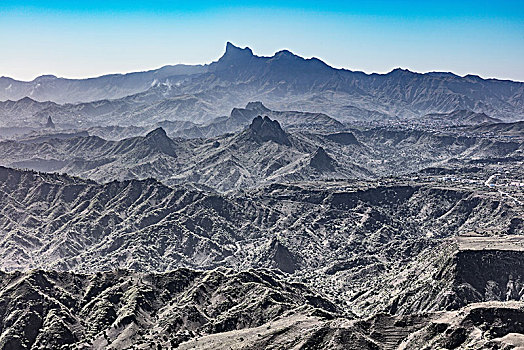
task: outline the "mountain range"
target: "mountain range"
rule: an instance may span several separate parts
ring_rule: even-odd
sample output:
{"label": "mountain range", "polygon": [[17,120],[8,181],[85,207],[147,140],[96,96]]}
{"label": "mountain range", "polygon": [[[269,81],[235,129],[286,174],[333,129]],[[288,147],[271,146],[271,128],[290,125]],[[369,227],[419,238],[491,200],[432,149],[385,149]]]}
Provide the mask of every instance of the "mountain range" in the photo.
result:
{"label": "mountain range", "polygon": [[[263,105],[257,104],[255,110],[252,103],[247,109],[234,109],[229,118],[214,123],[214,128],[202,127],[200,131],[212,134],[219,129],[223,131],[240,129],[236,132],[208,138],[170,138],[164,129],[159,127],[142,136],[136,136],[115,141],[106,140],[86,132],[42,134],[16,140],[0,141],[0,164],[18,168],[60,172],[104,182],[115,180],[156,178],[168,185],[194,183],[221,191],[249,188],[267,183],[327,179],[361,179],[415,173],[429,167],[444,166],[496,158],[517,161],[522,158],[524,142],[518,139],[500,140],[478,136],[446,135],[420,130],[395,130],[385,127],[352,130],[324,115],[290,112],[266,112],[277,117],[292,128],[288,131],[284,130],[278,121],[265,116],[256,116],[244,127],[251,116],[259,113]],[[336,132],[325,132],[330,129]]]}
{"label": "mountain range", "polygon": [[[229,113],[231,106],[241,106],[253,101],[261,101],[273,110],[293,110],[327,114],[340,121],[419,118],[429,113],[449,113],[456,110],[465,109],[505,121],[515,121],[524,118],[524,83],[482,78],[470,75],[462,77],[449,73],[416,73],[400,69],[384,74],[370,74],[331,67],[317,58],[305,59],[285,50],[270,57],[255,56],[250,48],[241,49],[228,42],[224,55],[218,61],[202,66],[168,66],[152,71],[79,80],[71,80],[49,76],[40,77],[31,82],[19,82],[9,78],[0,78],[0,100],[30,98],[34,100],[28,107],[12,110],[13,101],[3,101],[0,115],[10,115],[9,124],[13,127],[14,120],[23,118],[25,124],[43,123],[50,116],[59,124],[74,126],[115,125],[146,125],[165,120],[180,120],[203,123]],[[53,101],[37,105],[35,101]]]}
{"label": "mountain range", "polygon": [[434,72],[421,74],[399,69],[386,74],[369,74],[334,68],[315,58],[305,59],[285,50],[264,58],[228,42],[224,56],[211,64],[165,66],[157,70],[85,79],[64,79],[46,75],[27,83],[0,77],[0,142],[0,349],[251,349],[364,349],[368,350],[495,349],[524,349],[524,83]]}

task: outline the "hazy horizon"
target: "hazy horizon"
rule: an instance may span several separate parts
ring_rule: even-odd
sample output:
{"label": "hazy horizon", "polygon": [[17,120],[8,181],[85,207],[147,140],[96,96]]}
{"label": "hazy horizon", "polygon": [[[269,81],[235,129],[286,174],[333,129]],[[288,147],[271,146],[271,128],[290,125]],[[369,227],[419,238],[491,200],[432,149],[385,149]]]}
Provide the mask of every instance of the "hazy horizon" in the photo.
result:
{"label": "hazy horizon", "polygon": [[83,78],[156,69],[165,65],[186,64],[206,64],[216,60],[222,55],[227,41],[241,47],[249,46],[258,56],[271,56],[279,50],[286,49],[304,58],[317,57],[333,67],[369,73],[386,73],[397,67],[416,72],[450,72],[462,76],[470,74],[491,78],[524,81],[524,27],[524,5],[517,1],[502,1],[495,4],[488,1],[436,2],[390,1],[370,1],[365,3],[330,1],[319,3],[312,1],[231,2],[227,5],[206,1],[191,5],[180,2],[156,1],[146,3],[117,1],[94,1],[71,4],[65,1],[47,1],[45,5],[37,1],[5,1],[0,4],[0,38],[3,44],[3,54],[0,58],[0,75],[26,81],[48,74],[66,78]]}

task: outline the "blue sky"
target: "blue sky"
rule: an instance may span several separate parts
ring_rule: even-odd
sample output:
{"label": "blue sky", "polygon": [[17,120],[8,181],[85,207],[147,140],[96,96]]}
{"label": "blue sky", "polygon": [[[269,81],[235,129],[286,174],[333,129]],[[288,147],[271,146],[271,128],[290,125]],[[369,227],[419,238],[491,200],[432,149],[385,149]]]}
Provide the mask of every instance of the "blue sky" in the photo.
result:
{"label": "blue sky", "polygon": [[370,1],[231,1],[227,2],[205,1],[19,1],[1,0],[0,5],[0,74],[28,81],[41,74],[53,74],[66,77],[87,77],[110,73],[143,70],[178,63],[209,63],[223,54],[226,41],[252,48],[255,54],[268,55],[285,48],[305,57],[318,57],[333,66],[368,72],[387,72],[398,66],[419,72],[436,71],[450,71],[462,75],[468,74],[524,81],[524,1],[423,1],[380,0]]}

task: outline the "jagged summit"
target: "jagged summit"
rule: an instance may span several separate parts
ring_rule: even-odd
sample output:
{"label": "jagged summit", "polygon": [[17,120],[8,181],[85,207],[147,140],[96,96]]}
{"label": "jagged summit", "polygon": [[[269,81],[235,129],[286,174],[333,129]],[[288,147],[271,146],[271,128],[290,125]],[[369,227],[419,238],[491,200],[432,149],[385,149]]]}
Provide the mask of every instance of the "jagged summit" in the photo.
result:
{"label": "jagged summit", "polygon": [[227,64],[236,63],[236,64],[248,61],[254,57],[255,57],[252,51],[249,47],[241,48],[236,46],[229,42],[227,42],[225,52],[223,56],[215,63],[223,64]]}
{"label": "jagged summit", "polygon": [[237,54],[246,55],[253,55],[253,54],[252,50],[248,47],[243,48],[236,46],[230,42],[227,42],[226,45],[226,50],[225,55],[239,55]]}
{"label": "jagged summit", "polygon": [[254,118],[251,124],[247,129],[248,133],[251,137],[257,141],[262,142],[273,141],[279,144],[290,146],[291,144],[286,134],[281,127],[278,121],[272,120],[266,116],[262,118],[261,116],[256,116],[258,117]]}
{"label": "jagged summit", "polygon": [[259,101],[253,101],[255,102],[250,102],[247,104],[245,109],[257,111],[264,112],[270,111],[267,107],[263,105],[263,103]]}
{"label": "jagged summit", "polygon": [[312,156],[310,160],[310,166],[320,171],[335,171],[336,161],[330,157],[322,147],[318,147],[318,148]]}
{"label": "jagged summit", "polygon": [[420,73],[413,72],[408,69],[398,67],[398,68],[393,69],[389,74],[418,74]]}
{"label": "jagged summit", "polygon": [[246,74],[251,76],[253,67],[257,67],[257,62],[265,60],[265,58],[254,55],[252,51],[249,47],[241,48],[236,46],[229,42],[226,45],[226,49],[223,55],[216,61],[207,66],[208,73],[218,73],[222,80],[223,79],[234,81]]}
{"label": "jagged summit", "polygon": [[[249,47],[239,47],[228,41],[219,59],[209,64],[164,66],[158,69],[124,74],[113,74],[83,79],[69,79],[51,76],[42,76],[30,82],[0,77],[0,101],[16,101],[25,96],[30,96],[37,101],[51,101],[61,105],[53,107],[53,115],[75,115],[76,120],[92,124],[103,123],[112,117],[112,123],[123,124],[129,122],[129,115],[138,115],[135,124],[168,119],[179,113],[187,119],[205,123],[219,115],[223,116],[234,106],[262,98],[271,102],[271,107],[277,110],[292,109],[321,111],[343,121],[398,118],[416,118],[431,113],[446,113],[457,108],[473,108],[478,112],[484,112],[493,117],[509,122],[523,119],[522,101],[524,83],[482,78],[471,75],[461,76],[447,72],[416,73],[405,69],[397,68],[387,73],[368,73],[332,67],[317,58],[303,58],[289,45],[272,55],[260,56]],[[47,106],[41,105],[31,111],[15,111],[20,115],[31,116],[31,122],[41,121],[49,112],[39,112]],[[198,102],[187,105],[187,99],[180,97],[199,91],[194,97]],[[218,97],[217,86],[223,90]],[[169,89],[174,84],[178,84],[176,89]],[[95,101],[100,101],[92,105],[84,105]],[[214,103],[219,98],[222,103]],[[11,116],[11,112],[3,115]]]}

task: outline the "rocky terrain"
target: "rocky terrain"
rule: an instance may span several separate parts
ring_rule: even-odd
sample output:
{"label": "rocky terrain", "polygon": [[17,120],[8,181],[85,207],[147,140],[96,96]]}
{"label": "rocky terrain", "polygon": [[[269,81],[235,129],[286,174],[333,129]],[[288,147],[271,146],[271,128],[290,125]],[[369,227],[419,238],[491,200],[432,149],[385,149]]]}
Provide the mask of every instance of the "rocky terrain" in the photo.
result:
{"label": "rocky terrain", "polygon": [[[4,348],[37,348],[52,344],[74,344],[96,348],[148,348],[152,346],[190,348],[225,348],[236,343],[238,348],[261,348],[285,346],[299,348],[397,348],[417,348],[423,339],[432,339],[433,344],[461,344],[516,341],[512,335],[520,330],[509,325],[493,329],[485,318],[521,317],[520,305],[478,304],[494,301],[521,300],[522,262],[524,223],[523,206],[492,191],[472,190],[430,182],[393,181],[378,185],[372,182],[344,182],[277,184],[227,195],[186,187],[170,188],[154,180],[98,183],[60,175],[1,169],[1,266],[4,271],[27,271],[3,273],[0,289],[5,296],[0,307],[4,328],[0,341]],[[490,336],[478,337],[475,326],[490,330]],[[476,231],[478,235],[456,239],[457,235],[467,236]],[[472,310],[456,315],[456,310]]]}
{"label": "rocky terrain", "polygon": [[[1,273],[2,301],[0,308],[2,331],[0,346],[5,349],[67,348],[74,345],[82,347],[151,349],[176,347],[189,339],[205,335],[261,326],[273,322],[282,317],[289,318],[297,315],[319,319],[332,319],[340,312],[335,305],[315,294],[302,284],[283,282],[278,274],[263,270],[236,272],[229,269],[219,269],[205,272],[183,269],[179,269],[166,273],[139,273],[120,270],[89,275],[66,272],[46,272],[39,270],[23,273]],[[260,343],[271,341],[270,337],[262,335],[256,340]]]}
{"label": "rocky terrain", "polygon": [[108,270],[115,267],[136,269],[140,271],[165,271],[181,266],[194,268],[228,266],[240,269],[256,267],[277,268],[289,273],[298,271],[314,279],[316,269],[326,270],[319,276],[345,276],[350,282],[355,280],[353,273],[369,279],[359,267],[366,263],[376,267],[369,272],[376,274],[390,264],[399,264],[455,235],[478,231],[493,235],[522,234],[523,227],[522,208],[517,202],[499,196],[496,192],[467,190],[428,183],[385,184],[332,182],[316,190],[315,183],[298,185],[272,185],[227,196],[186,187],[170,188],[154,180],[113,182],[102,185],[93,182],[62,176],[17,171],[3,168],[2,173],[2,220],[3,234],[1,258],[3,268],[8,270],[34,268],[86,271]]}
{"label": "rocky terrain", "polygon": [[305,59],[285,50],[266,58],[228,43],[224,56],[211,64],[166,66],[156,70],[86,79],[67,79],[44,75],[28,83],[0,77],[0,140],[0,349],[375,349],[524,349],[524,83],[436,72],[421,74],[399,69],[386,74],[368,74],[333,68],[315,58]]}
{"label": "rocky terrain", "polygon": [[[72,134],[80,132],[88,132],[89,135],[98,136],[107,140],[116,141],[131,137],[142,136],[159,127],[163,128],[170,137],[195,138],[210,138],[240,131],[249,125],[256,116],[268,116],[277,121],[287,130],[308,130],[320,132],[330,132],[344,130],[348,128],[340,122],[322,113],[315,113],[292,111],[273,111],[264,106],[261,102],[249,102],[245,108],[233,108],[228,117],[217,117],[206,123],[198,124],[189,121],[165,120],[145,126],[129,126],[111,125],[74,128],[68,125],[61,124],[59,132]],[[1,127],[0,139],[21,139],[32,138],[42,135],[49,135],[56,126],[49,115],[46,122],[39,126],[27,127]],[[51,129],[48,125],[54,125]]]}
{"label": "rocky terrain", "polygon": [[[279,112],[267,111],[277,117],[290,128],[284,130],[278,121],[258,116],[250,120],[248,126],[243,126],[247,119],[236,126],[242,130],[215,137],[190,139],[178,137],[170,138],[162,127],[152,130],[144,136],[137,136],[116,141],[112,141],[89,135],[90,131],[67,133],[45,133],[14,140],[0,141],[0,165],[42,171],[52,171],[66,173],[104,182],[118,180],[154,178],[170,185],[192,182],[223,192],[277,182],[328,179],[366,179],[417,172],[429,167],[449,167],[487,160],[496,159],[515,164],[521,164],[524,139],[496,139],[479,135],[444,134],[437,132],[386,127],[348,129],[346,126],[326,123],[327,116],[300,113],[298,117],[290,112]],[[235,110],[228,119],[235,119],[234,115],[243,113],[249,116],[259,113],[259,109]],[[305,114],[308,126],[299,127],[294,120]],[[318,130],[320,125],[324,125],[324,130]]]}

